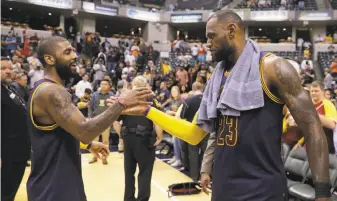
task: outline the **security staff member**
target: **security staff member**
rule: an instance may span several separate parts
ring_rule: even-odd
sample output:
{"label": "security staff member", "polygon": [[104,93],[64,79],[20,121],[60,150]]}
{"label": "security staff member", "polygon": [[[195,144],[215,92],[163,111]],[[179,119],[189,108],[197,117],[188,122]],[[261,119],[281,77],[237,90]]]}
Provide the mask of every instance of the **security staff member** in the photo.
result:
{"label": "security staff member", "polygon": [[[125,182],[124,201],[148,201],[150,197],[151,181],[152,173],[155,157],[155,146],[161,142],[163,135],[163,131],[159,126],[154,125],[152,121],[143,116],[131,116],[121,115],[118,120],[114,124],[114,128],[119,135],[124,139],[124,160]],[[146,77],[139,76],[133,79],[132,84],[133,88],[148,86]],[[139,167],[138,184],[138,195],[136,200],[135,196],[135,175],[137,163]],[[122,125],[118,123],[118,121],[122,121]],[[155,136],[154,131],[155,131],[157,136]]]}
{"label": "security staff member", "polygon": [[15,89],[11,84],[13,81],[13,63],[7,58],[1,58],[1,135],[1,158],[2,162],[1,167],[1,201],[13,201],[19,187],[30,155],[27,123],[26,116],[26,103],[19,95]]}

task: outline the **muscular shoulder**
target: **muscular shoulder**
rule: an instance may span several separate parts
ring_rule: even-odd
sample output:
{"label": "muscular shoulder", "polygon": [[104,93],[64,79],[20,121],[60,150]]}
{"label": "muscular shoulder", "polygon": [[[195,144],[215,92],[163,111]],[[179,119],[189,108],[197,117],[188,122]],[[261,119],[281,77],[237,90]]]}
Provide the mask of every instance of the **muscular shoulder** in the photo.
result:
{"label": "muscular shoulder", "polygon": [[287,60],[283,58],[279,57],[275,55],[271,55],[271,56],[265,58],[263,62],[263,66],[262,70],[263,70],[264,79],[266,80],[268,86],[273,86],[278,88],[281,85],[299,84],[300,78],[298,72],[297,72],[295,67]]}
{"label": "muscular shoulder", "polygon": [[62,86],[55,84],[51,83],[47,83],[42,85],[41,86],[34,96],[34,101],[38,104],[36,104],[38,109],[45,110],[46,107],[49,107],[53,105],[62,104],[72,104],[71,100],[71,96],[69,92]]}

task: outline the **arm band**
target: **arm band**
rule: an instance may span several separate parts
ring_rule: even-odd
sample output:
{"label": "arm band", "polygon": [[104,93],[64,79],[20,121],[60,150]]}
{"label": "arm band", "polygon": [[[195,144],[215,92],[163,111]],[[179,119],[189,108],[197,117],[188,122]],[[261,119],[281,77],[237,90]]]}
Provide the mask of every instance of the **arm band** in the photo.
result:
{"label": "arm band", "polygon": [[183,140],[192,145],[196,145],[208,134],[194,123],[194,120],[192,123],[185,120],[174,117],[164,113],[160,111],[155,108],[151,107],[147,112],[147,113],[146,117],[170,134],[175,136],[178,138]]}
{"label": "arm band", "polygon": [[316,183],[314,184],[315,188],[315,193],[316,199],[321,198],[330,198],[332,196],[331,189],[332,188],[330,184],[328,183]]}
{"label": "arm band", "polygon": [[91,147],[92,143],[86,144],[82,144],[84,143],[80,142],[80,149],[84,149],[89,150]]}

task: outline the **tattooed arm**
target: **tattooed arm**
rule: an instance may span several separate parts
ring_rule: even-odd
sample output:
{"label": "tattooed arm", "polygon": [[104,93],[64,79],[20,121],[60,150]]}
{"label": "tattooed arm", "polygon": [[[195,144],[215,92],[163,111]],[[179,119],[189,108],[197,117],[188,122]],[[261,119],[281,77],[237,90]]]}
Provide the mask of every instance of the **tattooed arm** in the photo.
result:
{"label": "tattooed arm", "polygon": [[310,96],[304,89],[301,84],[298,74],[290,63],[282,58],[273,57],[266,59],[266,63],[264,71],[267,84],[277,89],[277,91],[281,98],[285,103],[294,119],[301,130],[306,140],[308,160],[312,171],[313,180],[315,184],[320,183],[329,183],[328,148],[327,140],[318,115],[315,109]]}
{"label": "tattooed arm", "polygon": [[93,139],[101,134],[105,130],[112,125],[114,121],[118,118],[123,109],[123,105],[116,103],[109,107],[106,111],[99,115],[94,118],[87,120],[74,104],[72,103],[71,96],[67,90],[62,87],[54,85],[50,85],[47,87],[42,87],[45,88],[40,90],[39,98],[41,98],[41,103],[44,103],[44,107],[39,106],[47,112],[52,120],[57,124],[83,143],[90,143]]}

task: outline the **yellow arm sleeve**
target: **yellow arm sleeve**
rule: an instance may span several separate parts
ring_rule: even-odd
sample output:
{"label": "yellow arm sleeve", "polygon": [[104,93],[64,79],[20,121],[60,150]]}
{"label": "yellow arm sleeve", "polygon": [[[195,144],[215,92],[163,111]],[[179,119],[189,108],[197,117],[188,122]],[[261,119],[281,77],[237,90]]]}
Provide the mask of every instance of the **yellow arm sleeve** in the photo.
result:
{"label": "yellow arm sleeve", "polygon": [[178,138],[183,140],[192,145],[197,145],[207,134],[207,133],[195,124],[197,113],[192,123],[185,120],[174,117],[164,113],[160,111],[155,108],[151,107],[146,117],[152,121],[164,130],[170,134],[175,136]]}
{"label": "yellow arm sleeve", "polygon": [[80,144],[80,149],[86,149],[88,145],[89,144],[83,144],[81,141]]}
{"label": "yellow arm sleeve", "polygon": [[304,137],[303,137],[296,143],[302,145],[303,145],[304,141]]}
{"label": "yellow arm sleeve", "polygon": [[287,125],[286,118],[283,118],[282,125],[282,133],[285,133],[287,130]]}

